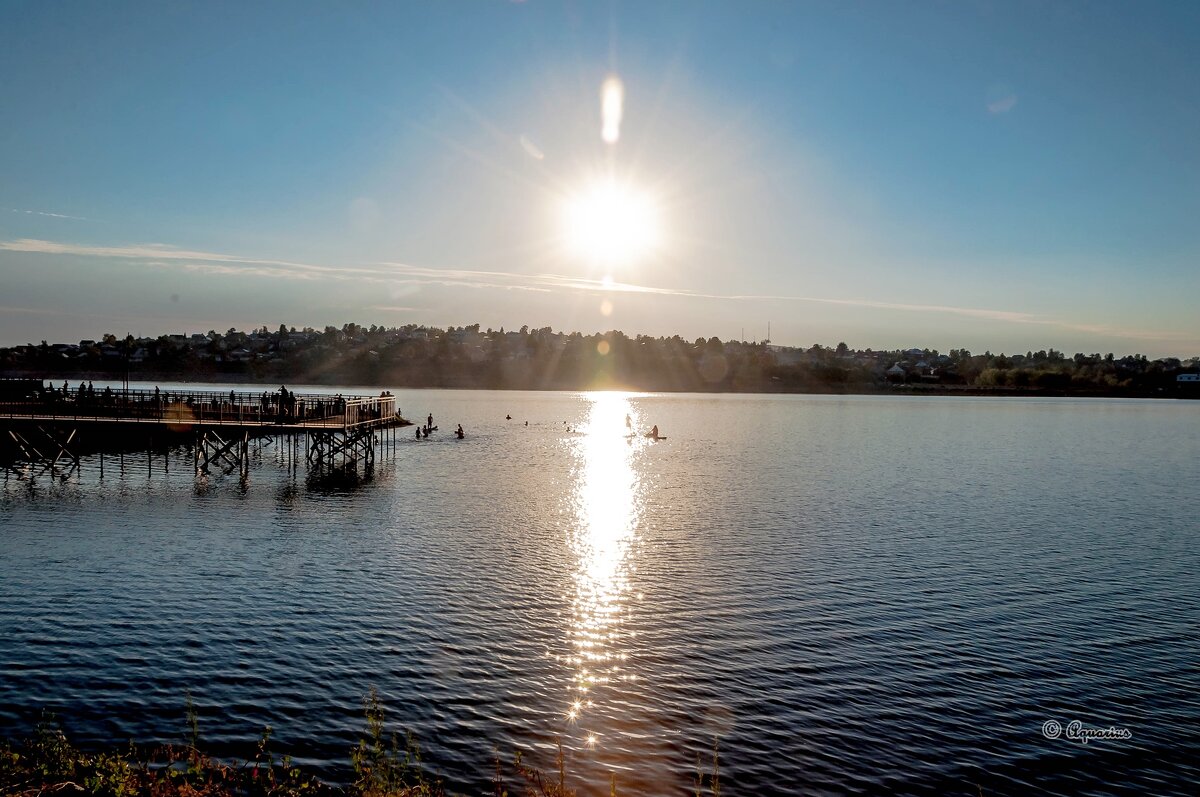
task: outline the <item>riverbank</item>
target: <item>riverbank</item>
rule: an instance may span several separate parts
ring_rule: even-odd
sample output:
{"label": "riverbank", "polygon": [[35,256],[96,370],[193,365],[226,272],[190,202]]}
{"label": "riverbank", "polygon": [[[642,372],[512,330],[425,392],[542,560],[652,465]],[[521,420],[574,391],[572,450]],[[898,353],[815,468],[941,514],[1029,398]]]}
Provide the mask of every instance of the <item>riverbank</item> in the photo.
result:
{"label": "riverbank", "polygon": [[[75,746],[52,716],[43,717],[27,739],[0,741],[0,794],[30,797],[52,794],[88,794],[100,797],[132,797],[139,794],[160,797],[433,797],[448,794],[433,765],[423,760],[416,738],[387,731],[384,712],[374,691],[364,699],[366,732],[348,754],[353,778],[345,784],[333,784],[320,779],[272,747],[272,727],[264,728],[254,749],[240,759],[219,760],[201,749],[198,717],[189,698],[186,705],[187,743],[135,748],[132,744],[124,750],[86,751]],[[491,780],[495,795],[525,795],[529,797],[573,797],[577,790],[571,784],[566,755],[560,744],[552,771],[528,765],[519,751],[508,765],[496,754]],[[711,772],[697,771],[695,794],[721,795],[719,761],[714,747]],[[607,785],[611,796],[622,793],[615,774]]]}
{"label": "riverbank", "polygon": [[[198,378],[196,372],[129,373],[128,380],[137,383],[192,384],[202,388],[215,385],[273,385],[283,381],[290,385],[322,387],[343,387],[350,384],[362,388],[576,392],[594,390],[626,390],[636,392],[730,394],[739,395],[913,395],[932,396],[1132,398],[1200,399],[1200,385],[1169,388],[1159,387],[1150,389],[1114,387],[1110,389],[1083,387],[1076,389],[924,383],[783,384],[772,382],[750,386],[693,384],[682,387],[666,385],[626,384],[610,381],[596,381],[575,383],[496,385],[466,383],[461,380],[442,380],[436,379],[396,382],[379,379],[343,379],[340,375],[320,374],[288,378],[277,375],[258,375],[242,373],[211,373]],[[58,372],[15,371],[0,371],[0,379],[41,379],[59,387],[64,380],[73,388],[81,382],[121,383],[122,375],[104,371]]]}

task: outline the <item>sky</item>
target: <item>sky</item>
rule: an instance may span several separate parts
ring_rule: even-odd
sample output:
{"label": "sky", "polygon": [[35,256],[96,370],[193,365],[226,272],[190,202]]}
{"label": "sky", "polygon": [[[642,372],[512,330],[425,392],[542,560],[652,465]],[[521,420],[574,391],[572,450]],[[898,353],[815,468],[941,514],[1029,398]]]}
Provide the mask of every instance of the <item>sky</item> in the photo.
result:
{"label": "sky", "polygon": [[[358,324],[503,327],[762,340],[784,345],[1039,351],[1200,356],[1200,4],[1185,2],[706,2],[242,3],[194,2],[53,3],[0,0],[0,345],[261,327]],[[614,77],[623,88],[618,137],[604,135],[602,85]]]}

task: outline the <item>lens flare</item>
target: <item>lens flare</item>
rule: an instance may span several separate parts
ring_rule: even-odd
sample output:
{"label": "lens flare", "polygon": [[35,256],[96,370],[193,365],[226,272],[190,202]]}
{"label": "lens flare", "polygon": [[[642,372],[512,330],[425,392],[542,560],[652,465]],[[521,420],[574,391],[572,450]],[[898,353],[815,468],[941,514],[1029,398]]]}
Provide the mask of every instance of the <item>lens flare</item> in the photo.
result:
{"label": "lens flare", "polygon": [[622,81],[614,75],[607,78],[602,85],[601,94],[602,128],[602,139],[609,144],[615,144],[619,139],[623,111],[624,89]]}

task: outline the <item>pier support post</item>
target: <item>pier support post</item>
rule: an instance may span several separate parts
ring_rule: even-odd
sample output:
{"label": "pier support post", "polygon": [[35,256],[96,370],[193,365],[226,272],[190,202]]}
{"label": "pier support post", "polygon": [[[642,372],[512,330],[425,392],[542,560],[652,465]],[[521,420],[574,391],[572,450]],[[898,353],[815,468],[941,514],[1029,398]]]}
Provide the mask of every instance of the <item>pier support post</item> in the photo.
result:
{"label": "pier support post", "polygon": [[[39,471],[31,474],[31,479],[49,472],[52,476],[65,478],[79,466],[79,456],[72,446],[79,432],[76,428],[62,429],[35,424],[20,431],[11,427],[6,431],[15,445],[19,456],[17,462],[33,468],[42,467]],[[68,464],[64,467],[58,463],[65,458]]]}
{"label": "pier support post", "polygon": [[375,465],[375,431],[369,428],[354,430],[314,430],[309,433],[309,442],[306,460],[309,465],[318,469],[331,468],[338,464],[339,457],[343,468],[357,468],[360,461],[368,471]]}
{"label": "pier support post", "polygon": [[210,473],[213,466],[221,467],[225,473],[232,473],[235,469],[243,476],[248,475],[249,455],[249,433],[244,431],[240,437],[233,437],[227,441],[221,438],[215,431],[206,430],[200,433],[196,451],[198,473]]}

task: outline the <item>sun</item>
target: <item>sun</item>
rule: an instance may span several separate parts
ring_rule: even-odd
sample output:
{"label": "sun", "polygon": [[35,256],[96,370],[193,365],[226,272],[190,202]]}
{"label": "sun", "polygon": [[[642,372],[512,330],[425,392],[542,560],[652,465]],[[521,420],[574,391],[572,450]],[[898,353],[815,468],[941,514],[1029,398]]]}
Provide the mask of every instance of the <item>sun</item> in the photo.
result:
{"label": "sun", "polygon": [[566,198],[563,204],[563,236],[567,249],[571,254],[608,267],[629,266],[652,254],[661,245],[660,213],[656,202],[645,192],[613,178],[596,179],[579,192]]}

